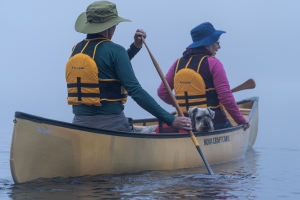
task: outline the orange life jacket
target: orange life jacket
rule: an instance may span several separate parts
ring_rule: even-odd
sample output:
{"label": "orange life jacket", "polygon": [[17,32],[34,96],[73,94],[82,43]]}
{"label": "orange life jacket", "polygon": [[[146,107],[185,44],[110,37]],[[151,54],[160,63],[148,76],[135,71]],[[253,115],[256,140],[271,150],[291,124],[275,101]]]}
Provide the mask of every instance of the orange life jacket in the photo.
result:
{"label": "orange life jacket", "polygon": [[79,105],[83,104],[90,105],[101,106],[101,101],[121,101],[124,105],[127,100],[127,92],[121,82],[117,79],[100,79],[98,75],[99,73],[97,65],[94,59],[96,50],[99,45],[104,42],[112,42],[108,39],[104,38],[97,38],[95,39],[86,39],[77,44],[73,49],[73,51],[66,66],[66,77],[68,92],[68,96],[67,100],[69,105]]}
{"label": "orange life jacket", "polygon": [[188,109],[196,106],[199,108],[207,108],[205,107],[214,108],[219,108],[220,106],[223,111],[223,106],[219,103],[218,95],[215,88],[207,88],[205,83],[202,77],[199,72],[200,67],[202,62],[208,55],[199,54],[197,55],[193,55],[188,59],[178,59],[176,68],[175,69],[174,84],[174,88],[177,101],[183,112],[184,113],[188,114]]}

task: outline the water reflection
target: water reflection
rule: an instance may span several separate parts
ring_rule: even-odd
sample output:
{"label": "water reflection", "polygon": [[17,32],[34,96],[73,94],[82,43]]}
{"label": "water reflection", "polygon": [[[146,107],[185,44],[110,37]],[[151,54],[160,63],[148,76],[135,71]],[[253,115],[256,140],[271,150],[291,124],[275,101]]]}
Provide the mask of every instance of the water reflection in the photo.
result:
{"label": "water reflection", "polygon": [[115,175],[107,175],[87,176],[68,178],[61,178],[59,177],[51,179],[40,178],[36,180],[21,184],[17,184],[11,185],[9,195],[13,199],[17,200],[22,199],[78,199],[76,198],[91,199],[119,198],[128,199],[173,199],[177,198],[192,199],[196,199],[200,198],[211,199],[246,198],[248,199],[255,198],[252,193],[257,180],[257,161],[259,158],[259,153],[251,149],[246,152],[245,156],[241,159],[216,165],[212,165],[212,170],[218,174],[211,176],[206,174],[206,167],[201,167],[168,171],[146,171],[138,173]]}

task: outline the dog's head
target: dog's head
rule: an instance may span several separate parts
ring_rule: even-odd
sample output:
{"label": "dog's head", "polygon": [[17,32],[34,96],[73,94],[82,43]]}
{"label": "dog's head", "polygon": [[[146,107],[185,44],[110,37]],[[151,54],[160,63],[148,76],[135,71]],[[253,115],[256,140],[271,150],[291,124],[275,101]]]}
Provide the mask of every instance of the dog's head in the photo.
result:
{"label": "dog's head", "polygon": [[199,108],[195,107],[190,109],[189,110],[189,116],[192,122],[192,126],[195,127],[196,130],[200,132],[204,131],[206,132],[215,130],[214,129],[212,119],[214,119],[215,114],[214,110],[213,112],[210,108]]}

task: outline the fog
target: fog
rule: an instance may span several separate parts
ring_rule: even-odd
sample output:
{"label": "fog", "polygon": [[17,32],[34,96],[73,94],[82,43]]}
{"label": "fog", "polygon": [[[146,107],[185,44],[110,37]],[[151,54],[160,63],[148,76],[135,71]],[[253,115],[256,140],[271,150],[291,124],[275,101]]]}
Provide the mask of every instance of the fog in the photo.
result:
{"label": "fog", "polygon": [[[250,78],[254,79],[257,85],[255,89],[238,92],[234,94],[237,101],[254,96],[259,96],[259,131],[256,145],[262,146],[299,148],[294,137],[298,138],[299,129],[297,125],[299,106],[299,81],[298,53],[300,28],[299,24],[300,14],[298,10],[300,2],[295,0],[285,1],[270,0],[266,1],[224,1],[218,0],[213,2],[194,0],[177,1],[155,0],[149,1],[127,0],[115,0],[117,7],[120,16],[132,20],[132,22],[124,22],[118,25],[112,41],[123,46],[127,49],[133,41],[133,37],[136,29],[141,28],[147,32],[147,44],[165,74],[170,67],[192,41],[190,34],[191,29],[203,22],[211,22],[217,30],[223,30],[227,32],[220,37],[221,48],[217,53],[216,57],[223,63],[231,88],[235,87]],[[77,18],[92,1],[65,0],[61,1],[19,1],[0,0],[1,38],[1,76],[0,80],[1,96],[0,103],[2,107],[0,115],[2,133],[11,134],[13,127],[14,112],[19,111],[43,117],[67,122],[71,122],[73,118],[71,106],[67,105],[67,91],[65,77],[65,66],[74,45],[85,38],[85,34],[77,33],[74,29],[74,25]],[[171,106],[166,104],[158,98],[156,91],[161,81],[144,46],[132,61],[132,66],[141,85],[163,108],[170,112],[176,110]],[[140,108],[130,97],[125,105],[125,113],[127,117],[138,118],[151,117],[149,113]]]}

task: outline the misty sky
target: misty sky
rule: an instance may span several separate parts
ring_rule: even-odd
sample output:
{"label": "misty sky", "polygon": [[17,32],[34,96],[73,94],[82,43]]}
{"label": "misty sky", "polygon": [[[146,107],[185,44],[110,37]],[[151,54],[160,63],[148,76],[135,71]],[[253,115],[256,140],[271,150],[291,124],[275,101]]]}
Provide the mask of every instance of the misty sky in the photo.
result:
{"label": "misty sky", "polygon": [[[191,29],[203,22],[211,22],[217,30],[223,30],[227,32],[221,36],[220,41],[221,47],[216,56],[223,64],[232,88],[252,77],[256,82],[257,88],[236,93],[235,97],[237,101],[254,96],[260,96],[259,109],[260,114],[259,125],[259,132],[256,145],[263,144],[262,141],[271,141],[263,145],[299,146],[293,138],[300,132],[297,123],[299,116],[299,71],[298,55],[300,26],[299,25],[300,14],[299,10],[300,2],[296,0],[282,1],[273,0],[265,1],[213,1],[187,0],[183,1],[157,0],[146,1],[134,0],[114,0],[120,16],[132,20],[132,22],[124,22],[118,25],[112,41],[121,45],[127,49],[133,41],[133,37],[137,28],[142,28],[146,31],[148,36],[146,40],[149,48],[165,74],[170,67],[192,41],[190,34]],[[18,111],[62,121],[71,122],[73,117],[71,106],[67,106],[67,93],[65,77],[65,66],[74,45],[85,38],[85,34],[77,33],[74,29],[74,25],[77,18],[93,0],[80,1],[76,0],[49,1],[33,0],[0,0],[1,42],[1,76],[0,80],[1,98],[0,126],[2,130],[7,130],[10,135],[13,127],[14,112]],[[162,107],[171,112],[175,109],[161,101],[155,92],[161,81],[144,46],[138,55],[132,60],[132,65],[139,82],[146,91],[157,100]],[[130,97],[125,106],[125,116],[136,118],[150,117],[151,115],[139,107]],[[278,140],[281,134],[285,136]]]}

